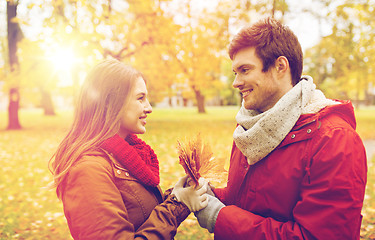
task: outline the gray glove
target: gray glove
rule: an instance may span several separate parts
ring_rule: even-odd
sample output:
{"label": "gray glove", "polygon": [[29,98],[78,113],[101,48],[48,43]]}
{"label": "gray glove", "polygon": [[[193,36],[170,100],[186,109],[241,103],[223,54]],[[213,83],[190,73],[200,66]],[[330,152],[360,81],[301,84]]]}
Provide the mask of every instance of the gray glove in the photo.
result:
{"label": "gray glove", "polygon": [[207,207],[195,213],[194,213],[198,220],[199,224],[202,228],[206,228],[210,233],[213,233],[214,231],[215,226],[217,217],[220,211],[225,205],[217,198],[208,194],[206,194],[208,198],[208,203]]}

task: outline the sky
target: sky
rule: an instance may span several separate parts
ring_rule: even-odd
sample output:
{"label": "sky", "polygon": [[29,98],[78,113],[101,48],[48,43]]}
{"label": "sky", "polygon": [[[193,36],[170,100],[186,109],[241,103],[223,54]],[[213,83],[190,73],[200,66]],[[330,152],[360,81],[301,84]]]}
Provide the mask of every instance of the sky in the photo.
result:
{"label": "sky", "polygon": [[322,36],[328,36],[331,32],[331,27],[329,23],[325,18],[321,19],[320,25],[318,19],[305,11],[303,9],[310,9],[317,12],[323,16],[327,14],[330,9],[325,8],[321,6],[319,2],[311,0],[302,0],[298,1],[292,0],[287,0],[287,1],[292,12],[288,14],[287,18],[285,20],[285,24],[289,26],[292,31],[296,34],[301,44],[303,51],[307,49],[312,47],[317,44]]}

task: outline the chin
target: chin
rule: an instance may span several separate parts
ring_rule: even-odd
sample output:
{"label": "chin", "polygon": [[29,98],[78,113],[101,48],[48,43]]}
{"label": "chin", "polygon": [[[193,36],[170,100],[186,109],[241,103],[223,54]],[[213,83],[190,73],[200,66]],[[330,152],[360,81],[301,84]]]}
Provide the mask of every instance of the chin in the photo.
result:
{"label": "chin", "polygon": [[146,133],[146,129],[140,129],[137,134],[142,134]]}
{"label": "chin", "polygon": [[138,129],[133,131],[132,130],[131,134],[136,134],[134,135],[143,134],[147,131],[144,129]]}
{"label": "chin", "polygon": [[254,108],[254,106],[253,105],[244,103],[243,105],[245,109],[249,110],[253,110]]}

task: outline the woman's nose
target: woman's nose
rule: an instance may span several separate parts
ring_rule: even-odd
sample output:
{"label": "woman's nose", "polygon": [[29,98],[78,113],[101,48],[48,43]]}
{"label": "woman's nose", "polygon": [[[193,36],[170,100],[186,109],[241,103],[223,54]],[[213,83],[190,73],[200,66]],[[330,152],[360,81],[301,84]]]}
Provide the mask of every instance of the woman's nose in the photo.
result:
{"label": "woman's nose", "polygon": [[147,102],[145,108],[145,112],[147,113],[151,113],[152,111],[152,107],[149,101],[147,99]]}

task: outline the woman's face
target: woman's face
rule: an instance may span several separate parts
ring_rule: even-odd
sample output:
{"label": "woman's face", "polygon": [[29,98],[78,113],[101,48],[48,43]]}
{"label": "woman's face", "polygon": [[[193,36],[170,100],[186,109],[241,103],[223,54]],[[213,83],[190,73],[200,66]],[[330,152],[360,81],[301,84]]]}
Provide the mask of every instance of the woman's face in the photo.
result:
{"label": "woman's face", "polygon": [[126,138],[129,134],[142,134],[146,132],[146,127],[145,129],[147,113],[148,114],[152,112],[152,108],[147,98],[147,94],[148,94],[145,82],[141,76],[136,80],[134,88],[131,94],[127,104],[125,104],[125,108],[122,114],[119,134],[122,138]]}

